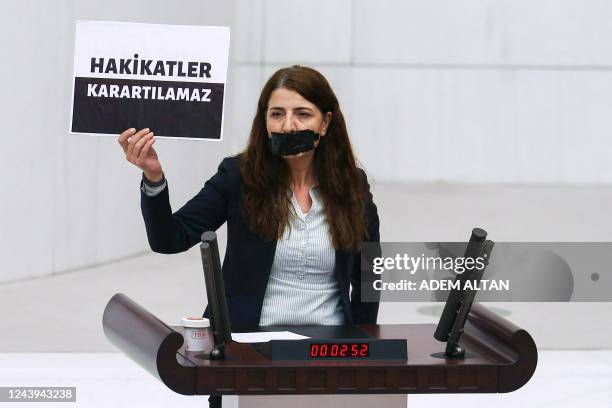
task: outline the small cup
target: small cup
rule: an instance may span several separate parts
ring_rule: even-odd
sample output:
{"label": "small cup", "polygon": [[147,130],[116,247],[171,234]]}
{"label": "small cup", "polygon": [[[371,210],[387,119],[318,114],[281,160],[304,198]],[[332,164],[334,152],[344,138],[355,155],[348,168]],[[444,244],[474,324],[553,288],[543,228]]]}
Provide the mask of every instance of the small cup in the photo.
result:
{"label": "small cup", "polygon": [[203,351],[205,347],[206,332],[206,328],[210,327],[209,319],[198,317],[184,317],[181,321],[181,323],[184,328],[184,337],[186,341],[186,351]]}

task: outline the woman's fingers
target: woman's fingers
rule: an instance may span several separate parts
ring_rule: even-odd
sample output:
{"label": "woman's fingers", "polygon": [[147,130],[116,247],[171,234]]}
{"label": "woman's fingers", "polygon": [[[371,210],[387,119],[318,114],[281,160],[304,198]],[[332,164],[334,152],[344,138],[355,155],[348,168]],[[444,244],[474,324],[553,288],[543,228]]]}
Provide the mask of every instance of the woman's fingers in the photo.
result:
{"label": "woman's fingers", "polygon": [[152,145],[154,144],[156,140],[155,138],[151,138],[146,142],[141,150],[139,155],[138,158],[139,163],[143,164],[146,159],[148,154],[151,149]]}
{"label": "woman's fingers", "polygon": [[128,138],[133,135],[136,131],[136,129],[132,128],[130,128],[121,133],[118,138],[118,142],[121,146],[125,154],[126,153],[127,153],[128,142]]}
{"label": "woman's fingers", "polygon": [[141,130],[132,136],[128,138],[128,145],[126,153],[126,157],[128,161],[132,161],[131,159],[134,157],[132,153],[137,142],[144,136],[149,133],[149,128],[146,128]]}
{"label": "woman's fingers", "polygon": [[[135,128],[130,128],[121,133],[118,138],[118,142],[121,146],[126,156],[126,160],[144,170],[144,167],[147,162],[147,158],[150,152],[153,151],[153,157],[156,158],[155,151],[151,148],[155,141],[154,134],[149,128],[144,128],[137,132]],[[159,164],[154,160],[149,163],[150,165],[159,166]]]}
{"label": "woman's fingers", "polygon": [[153,139],[153,132],[150,132],[138,140],[138,141],[135,145],[132,154],[132,156],[135,161],[138,161],[141,154],[141,151],[143,147],[144,147],[146,143]]}

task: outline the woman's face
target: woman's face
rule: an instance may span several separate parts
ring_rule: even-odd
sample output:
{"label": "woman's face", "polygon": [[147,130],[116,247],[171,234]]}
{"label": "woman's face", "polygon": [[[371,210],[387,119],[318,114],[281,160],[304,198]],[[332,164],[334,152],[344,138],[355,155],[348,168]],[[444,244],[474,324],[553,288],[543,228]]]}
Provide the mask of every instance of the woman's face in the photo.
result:
{"label": "woman's face", "polygon": [[[305,130],[309,129],[319,133],[321,137],[325,136],[332,115],[330,111],[324,115],[314,104],[308,101],[295,91],[284,88],[278,88],[271,93],[266,114],[266,125],[269,138],[272,132],[277,133],[288,133],[294,131]],[[291,156],[282,156],[288,158],[298,158],[309,154],[313,154],[314,150]],[[320,139],[315,142],[315,148],[319,145]]]}

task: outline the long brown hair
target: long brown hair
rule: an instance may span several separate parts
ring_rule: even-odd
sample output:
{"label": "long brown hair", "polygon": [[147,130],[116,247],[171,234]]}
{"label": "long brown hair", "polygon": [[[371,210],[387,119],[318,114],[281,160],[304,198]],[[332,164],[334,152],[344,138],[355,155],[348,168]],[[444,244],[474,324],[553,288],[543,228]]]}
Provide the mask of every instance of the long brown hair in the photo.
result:
{"label": "long brown hair", "polygon": [[365,212],[366,193],[364,184],[353,153],[344,118],[335,95],[325,77],[314,69],[295,65],[275,72],[264,86],[260,96],[246,149],[239,156],[241,160],[241,176],[243,184],[243,208],[250,228],[268,240],[280,239],[289,225],[288,218],[291,205],[289,191],[291,181],[289,167],[281,157],[273,156],[268,147],[268,135],[266,125],[266,114],[271,93],[278,88],[293,90],[318,107],[322,113],[331,112],[332,116],[325,136],[320,138],[319,144],[314,153],[314,172],[317,179],[319,191],[324,203],[326,217],[334,247],[338,249],[361,248],[362,241],[367,233],[367,224]]}

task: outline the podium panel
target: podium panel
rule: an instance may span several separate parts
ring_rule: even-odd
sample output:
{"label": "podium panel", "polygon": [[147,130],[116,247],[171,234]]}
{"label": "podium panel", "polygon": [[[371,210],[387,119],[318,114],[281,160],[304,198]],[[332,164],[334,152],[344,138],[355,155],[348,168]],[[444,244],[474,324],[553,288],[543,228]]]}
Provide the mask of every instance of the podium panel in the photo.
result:
{"label": "podium panel", "polygon": [[370,408],[374,407],[395,408],[407,408],[407,394],[385,394],[387,395],[373,394],[360,395],[354,394],[344,394],[342,395],[284,395],[264,396],[244,395],[238,396],[235,405],[228,404],[226,399],[232,397],[224,396],[223,408],[284,408],[288,407],[295,408]]}
{"label": "podium panel", "polygon": [[[537,349],[532,337],[525,331],[479,304],[474,304],[465,326],[461,342],[468,351],[465,359],[455,360],[438,357],[445,345],[433,339],[435,324],[364,325],[356,326],[376,339],[407,339],[408,359],[404,361],[387,360],[335,361],[294,360],[288,361],[271,360],[250,344],[231,342],[226,347],[226,359],[213,361],[202,356],[207,352],[187,352],[183,344],[182,327],[170,327],[123,294],[116,294],[107,304],[103,318],[103,328],[109,341],[175,392],[190,395],[283,395],[306,394],[403,394],[426,393],[501,393],[514,391],[528,382],[537,366]],[[208,330],[206,340],[206,350],[212,349],[212,332]]]}

